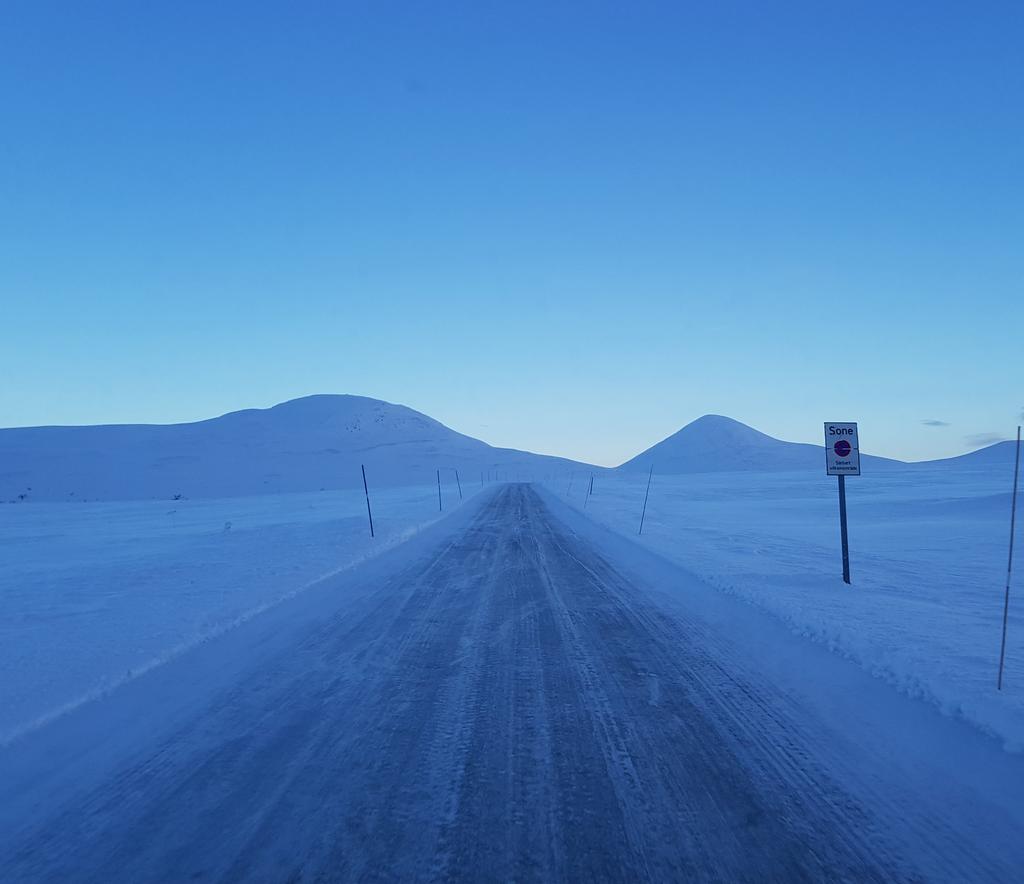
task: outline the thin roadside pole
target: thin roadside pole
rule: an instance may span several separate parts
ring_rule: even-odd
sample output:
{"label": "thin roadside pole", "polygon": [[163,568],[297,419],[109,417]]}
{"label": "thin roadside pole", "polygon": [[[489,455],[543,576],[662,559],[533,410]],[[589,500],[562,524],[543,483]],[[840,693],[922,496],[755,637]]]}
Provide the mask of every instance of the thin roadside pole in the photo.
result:
{"label": "thin roadside pole", "polygon": [[593,487],[593,474],[591,474],[587,494],[584,503],[584,509],[586,509],[587,504],[592,493]]}
{"label": "thin roadside pole", "polygon": [[459,473],[456,468],[455,473],[456,478],[459,496],[460,501],[463,500],[463,496],[461,488],[461,483],[459,477]]}
{"label": "thin roadside pole", "polygon": [[441,492],[440,473],[439,468],[437,471],[437,485],[438,493],[439,511],[443,511],[442,498]]}
{"label": "thin roadside pole", "polygon": [[1007,632],[1008,610],[1014,546],[1015,518],[1020,462],[1021,434],[1021,427],[1018,425],[1011,513],[1011,519],[1008,562],[1002,628],[1002,635],[998,676],[997,683],[997,690],[1001,690],[1003,678]]}
{"label": "thin roadside pole", "polygon": [[638,535],[642,535],[642,531],[645,517],[646,510],[653,473],[653,465],[652,463],[649,473],[649,479],[647,485],[638,534]]}
{"label": "thin roadside pole", "polygon": [[568,497],[571,490],[574,477],[574,473],[570,473],[569,481],[566,493],[566,497]]}
{"label": "thin roadside pole", "polygon": [[371,538],[375,536],[374,531],[371,508],[365,469],[365,465],[361,465],[362,475],[364,486],[364,491],[366,499],[367,508]]}

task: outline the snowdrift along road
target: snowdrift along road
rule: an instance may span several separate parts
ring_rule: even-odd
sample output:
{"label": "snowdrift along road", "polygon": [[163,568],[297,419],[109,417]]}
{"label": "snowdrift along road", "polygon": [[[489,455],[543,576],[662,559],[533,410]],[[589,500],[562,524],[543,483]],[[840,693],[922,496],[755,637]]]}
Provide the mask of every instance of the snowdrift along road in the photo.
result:
{"label": "snowdrift along road", "polygon": [[[8,784],[0,816],[0,877],[10,881],[445,880],[1011,881],[1023,858],[1012,820],[955,779],[933,783],[927,746],[879,754],[842,734],[764,674],[713,623],[664,600],[627,561],[616,563],[615,540],[606,549],[569,527],[533,487],[500,486],[440,529],[381,561],[312,597],[294,599],[274,624],[254,622],[71,716],[0,755],[0,780]],[[1021,783],[1021,760],[992,749],[1009,794]],[[971,750],[958,760],[967,770],[985,748],[980,734],[956,735]],[[892,720],[893,735],[912,730],[924,707]],[[934,715],[934,727],[955,729],[957,724]],[[898,697],[899,709],[922,705]]]}

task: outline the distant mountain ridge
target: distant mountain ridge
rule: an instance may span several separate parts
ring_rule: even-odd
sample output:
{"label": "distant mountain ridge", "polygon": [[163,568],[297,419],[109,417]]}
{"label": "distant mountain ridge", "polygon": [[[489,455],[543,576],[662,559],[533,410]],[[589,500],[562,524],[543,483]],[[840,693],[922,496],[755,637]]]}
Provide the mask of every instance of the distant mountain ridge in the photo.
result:
{"label": "distant mountain ridge", "polygon": [[[617,467],[622,471],[645,471],[653,464],[659,475],[729,471],[755,471],[777,472],[807,469],[824,469],[824,446],[782,441],[722,415],[705,415]],[[902,462],[861,453],[863,467],[886,469],[905,466]]]}
{"label": "distant mountain ridge", "polygon": [[[777,472],[799,470],[824,470],[824,445],[790,442],[777,439],[729,417],[710,414],[701,417],[617,467],[621,472],[646,471],[653,465],[657,473],[664,475],[695,473],[745,471]],[[907,462],[861,453],[862,468],[867,471],[884,471],[896,469],[951,469],[980,468],[996,465],[1011,465],[1015,454],[1015,441],[1003,441],[959,456],[929,461]]]}
{"label": "distant mountain ridge", "polygon": [[[360,465],[364,463],[374,487],[432,483],[441,469],[444,480],[451,482],[458,469],[464,482],[478,481],[481,473],[523,480],[563,477],[573,470],[600,471],[607,469],[572,460],[497,447],[458,432],[411,408],[365,397],[346,395],[313,395],[263,409],[249,409],[187,424],[66,426],[0,429],[0,501],[23,499],[41,501],[168,499],[175,497],[223,497],[361,487]],[[824,470],[824,446],[779,440],[723,415],[704,415],[616,468],[619,472],[646,471],[652,466],[661,475],[714,472]],[[958,457],[910,464],[861,453],[866,472],[919,468],[960,469],[1013,463],[1014,442],[1002,442]]]}
{"label": "distant mountain ridge", "polygon": [[365,397],[345,395],[313,395],[263,409],[249,409],[194,423],[163,425],[113,425],[0,429],[0,500],[18,499],[21,494],[32,500],[120,500],[183,497],[222,497],[361,487],[360,464],[364,464],[375,487],[432,483],[441,469],[445,483],[454,481],[454,470],[461,470],[461,481],[479,481],[480,472],[526,479],[590,466],[569,460],[496,447],[455,431],[411,408]]}
{"label": "distant mountain ridge", "polygon": [[965,467],[969,468],[1002,465],[1012,466],[1016,455],[1016,440],[1004,440],[961,455],[925,462],[920,465],[938,468],[958,468]]}

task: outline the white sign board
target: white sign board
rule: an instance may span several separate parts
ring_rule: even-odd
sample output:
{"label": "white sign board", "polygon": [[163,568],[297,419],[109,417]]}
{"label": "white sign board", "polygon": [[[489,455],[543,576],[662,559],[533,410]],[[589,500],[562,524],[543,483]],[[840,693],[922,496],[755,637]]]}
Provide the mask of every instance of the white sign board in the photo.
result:
{"label": "white sign board", "polygon": [[857,423],[844,422],[825,422],[824,427],[827,475],[848,475],[857,476],[861,475]]}

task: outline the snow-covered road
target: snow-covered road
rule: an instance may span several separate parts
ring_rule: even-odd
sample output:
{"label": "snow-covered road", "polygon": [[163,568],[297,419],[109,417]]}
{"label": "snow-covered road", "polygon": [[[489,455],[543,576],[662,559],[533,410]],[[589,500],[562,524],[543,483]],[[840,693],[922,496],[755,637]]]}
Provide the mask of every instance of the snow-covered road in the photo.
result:
{"label": "snow-covered road", "polygon": [[899,711],[913,700],[885,696],[897,713],[850,725],[874,736],[855,740],[804,696],[787,689],[714,622],[665,597],[611,548],[576,530],[530,485],[509,485],[481,497],[446,529],[428,533],[351,576],[343,594],[336,585],[288,602],[285,610],[209,643],[3,752],[0,772],[8,784],[0,817],[0,879],[11,881],[656,880],[784,881],[1013,880],[1024,854],[998,796],[988,805],[955,775],[936,783],[943,748],[909,748],[914,727],[949,729],[939,742],[963,749],[962,769],[1004,764],[996,779],[1011,796],[1022,781],[1021,759],[984,745],[984,738],[928,710]]}

